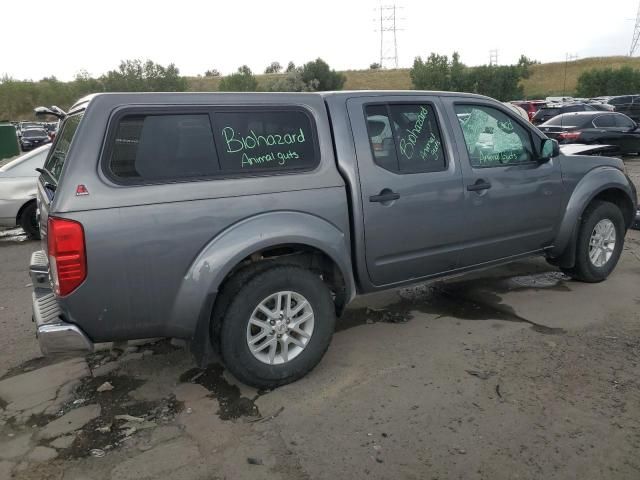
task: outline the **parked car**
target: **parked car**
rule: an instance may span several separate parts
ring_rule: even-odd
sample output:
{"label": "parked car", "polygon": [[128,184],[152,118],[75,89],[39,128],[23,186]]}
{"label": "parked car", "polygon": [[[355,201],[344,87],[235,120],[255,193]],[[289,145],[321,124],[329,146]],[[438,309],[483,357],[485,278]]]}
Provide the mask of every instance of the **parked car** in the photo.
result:
{"label": "parked car", "polygon": [[626,95],[624,96],[618,96],[610,98],[607,102],[608,104],[613,106],[615,111],[626,115],[636,121],[640,121],[640,95]]}
{"label": "parked car", "polygon": [[506,106],[510,109],[516,114],[528,122],[530,119],[528,114],[525,109],[520,106],[517,105],[512,102],[503,102],[505,106]]}
{"label": "parked car", "polygon": [[552,104],[541,108],[533,117],[532,122],[535,125],[539,125],[547,121],[556,116],[566,113],[586,111],[597,111],[593,106],[582,103],[569,103],[567,104]]}
{"label": "parked car", "polygon": [[46,130],[39,128],[32,128],[23,130],[19,140],[22,151],[27,151],[37,147],[51,142],[51,140]]}
{"label": "parked car", "polygon": [[29,238],[35,239],[39,238],[39,229],[36,217],[36,179],[38,175],[37,168],[42,168],[51,145],[44,145],[0,167],[0,226],[5,227],[21,226]]}
{"label": "parked car", "polygon": [[16,130],[19,138],[20,137],[22,136],[22,132],[29,129],[40,129],[42,128],[42,124],[37,122],[20,122],[17,124],[17,128]]}
{"label": "parked car", "polygon": [[601,111],[606,111],[611,112],[615,111],[615,109],[612,105],[605,103],[589,102],[591,103],[588,104],[596,110]]}
{"label": "parked car", "polygon": [[535,114],[543,107],[547,105],[547,102],[543,100],[532,100],[528,101],[511,101],[512,104],[520,107],[526,111],[530,120],[532,120]]}
{"label": "parked car", "polygon": [[596,282],[606,279],[617,263],[636,210],[637,194],[619,158],[560,155],[557,141],[548,138],[501,103],[480,95],[421,91],[307,93],[147,93],[97,94],[80,100],[65,118],[37,183],[43,251],[33,253],[30,269],[34,285],[33,308],[39,343],[44,353],[92,350],[93,343],[161,336],[187,338],[200,365],[206,364],[215,350],[231,373],[245,383],[263,388],[285,384],[304,376],[320,361],[330,342],[337,318],[354,296],[474,270],[526,256],[541,255],[579,281]]}
{"label": "parked car", "polygon": [[635,122],[625,115],[613,112],[578,112],[559,115],[539,126],[540,130],[550,138],[556,139],[561,143],[570,143],[610,145],[616,147],[615,154],[640,153],[640,130]]}

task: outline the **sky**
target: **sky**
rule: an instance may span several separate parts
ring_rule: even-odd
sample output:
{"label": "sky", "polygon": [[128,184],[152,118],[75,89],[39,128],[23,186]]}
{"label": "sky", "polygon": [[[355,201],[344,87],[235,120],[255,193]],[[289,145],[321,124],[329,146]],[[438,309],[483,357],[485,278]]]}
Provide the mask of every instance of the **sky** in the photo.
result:
{"label": "sky", "polygon": [[[379,0],[276,0],[258,1],[172,0],[111,0],[96,2],[92,0],[31,0],[2,2],[2,17],[17,19],[1,25],[3,43],[0,52],[0,72],[16,79],[37,79],[53,75],[62,80],[70,80],[83,69],[95,77],[117,67],[122,59],[149,59],[164,65],[175,63],[183,75],[197,75],[214,68],[224,74],[231,73],[245,63],[258,74],[272,61],[302,63],[320,57],[337,70],[363,69],[380,59]],[[397,43],[399,67],[410,67],[416,55],[426,57],[432,52],[449,55],[456,49],[467,66],[489,63],[490,50],[498,49],[498,64],[515,63],[521,54],[543,62],[564,61],[567,53],[582,58],[593,56],[625,55],[629,52],[639,0],[531,0],[397,0]],[[393,0],[385,0],[384,5],[393,4]]]}

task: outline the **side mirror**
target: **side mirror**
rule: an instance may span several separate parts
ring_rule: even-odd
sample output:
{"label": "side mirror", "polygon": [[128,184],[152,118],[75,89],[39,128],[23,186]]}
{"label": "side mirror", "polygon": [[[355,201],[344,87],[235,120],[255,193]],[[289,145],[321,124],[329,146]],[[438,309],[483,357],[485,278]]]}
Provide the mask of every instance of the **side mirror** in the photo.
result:
{"label": "side mirror", "polygon": [[559,145],[556,139],[545,139],[542,141],[541,152],[539,159],[542,161],[546,161],[552,158],[557,157],[560,153]]}
{"label": "side mirror", "polygon": [[46,107],[42,106],[34,108],[35,115],[39,117],[42,116],[46,116],[50,115],[55,117],[59,119],[64,119],[67,114],[64,110],[54,105],[50,107]]}

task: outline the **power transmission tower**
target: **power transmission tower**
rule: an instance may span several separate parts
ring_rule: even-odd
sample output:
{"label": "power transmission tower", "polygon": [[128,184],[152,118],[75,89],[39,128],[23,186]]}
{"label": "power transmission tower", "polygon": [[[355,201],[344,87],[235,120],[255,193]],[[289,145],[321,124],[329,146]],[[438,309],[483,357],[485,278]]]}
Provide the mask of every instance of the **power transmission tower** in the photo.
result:
{"label": "power transmission tower", "polygon": [[397,18],[397,12],[401,7],[394,5],[381,5],[379,8],[379,21],[380,43],[380,66],[384,67],[386,61],[391,62],[394,68],[398,68],[398,59],[397,32],[404,29],[399,28],[399,18]]}
{"label": "power transmission tower", "polygon": [[498,51],[497,49],[493,49],[489,51],[490,55],[490,60],[489,64],[490,66],[494,65],[497,66],[498,64]]}
{"label": "power transmission tower", "polygon": [[633,56],[637,48],[640,37],[640,4],[639,4],[635,22],[635,26],[630,49],[629,56]]}

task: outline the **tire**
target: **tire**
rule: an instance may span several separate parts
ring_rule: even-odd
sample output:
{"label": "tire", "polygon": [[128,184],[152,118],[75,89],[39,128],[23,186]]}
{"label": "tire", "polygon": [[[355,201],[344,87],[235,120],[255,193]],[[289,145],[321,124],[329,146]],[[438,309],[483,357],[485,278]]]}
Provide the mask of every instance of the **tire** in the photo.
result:
{"label": "tire", "polygon": [[20,216],[20,226],[25,232],[28,238],[34,240],[40,240],[40,234],[39,227],[36,214],[37,210],[37,206],[36,202],[31,202],[24,208]]}
{"label": "tire", "polygon": [[[622,251],[626,229],[623,215],[619,207],[612,203],[601,201],[595,201],[587,207],[582,219],[577,239],[575,264],[573,268],[562,270],[576,280],[591,283],[601,282],[609,276],[616,266]],[[602,250],[598,250],[600,238],[596,230],[597,225],[602,232],[613,231],[615,235],[613,248],[610,241],[605,241],[601,246],[606,247]],[[592,237],[595,247],[591,248]],[[592,255],[596,256],[595,260],[591,260]],[[612,223],[612,228],[608,225]]]}
{"label": "tire", "polygon": [[[335,309],[329,289],[317,274],[298,266],[287,265],[271,267],[256,274],[238,290],[228,307],[220,328],[220,354],[227,369],[241,381],[254,387],[263,389],[277,387],[299,379],[311,371],[319,362],[328,348],[335,326]],[[287,316],[279,316],[278,297],[283,308],[288,302],[293,312],[299,307],[300,311],[291,317],[290,324],[285,324]],[[259,340],[254,343],[255,354],[251,352],[249,340]],[[301,322],[297,327],[290,329],[297,322]],[[290,292],[289,298],[282,292]],[[271,311],[268,317],[264,311]],[[258,310],[259,305],[263,306],[263,310]]]}

